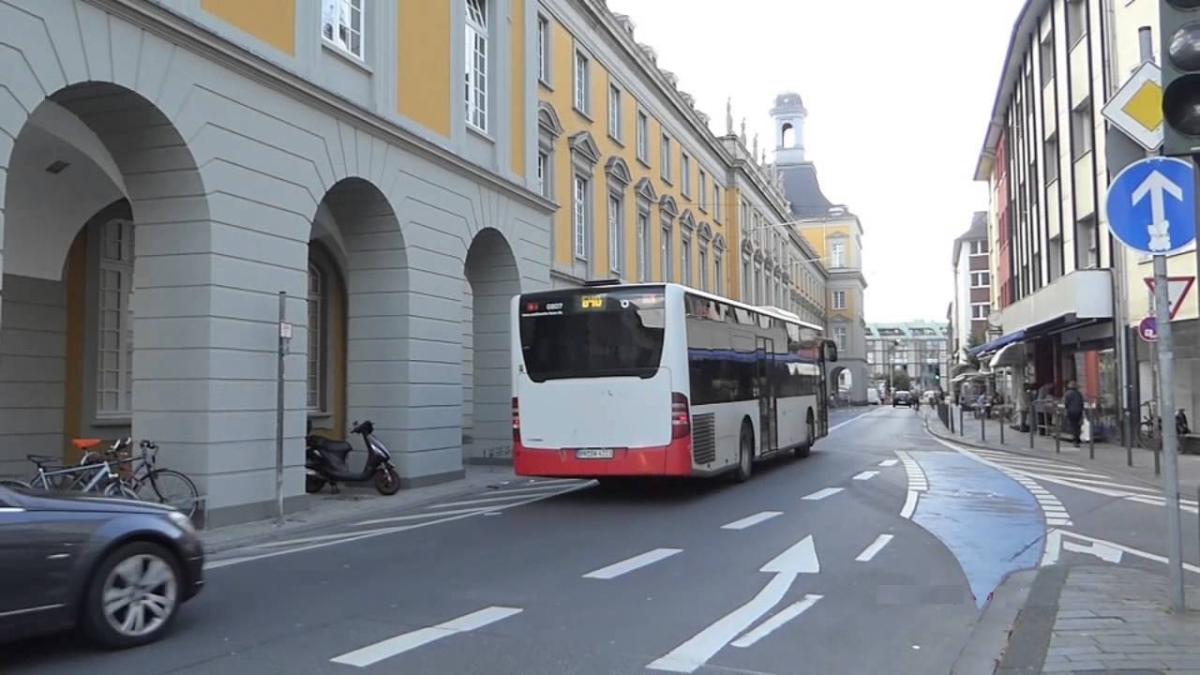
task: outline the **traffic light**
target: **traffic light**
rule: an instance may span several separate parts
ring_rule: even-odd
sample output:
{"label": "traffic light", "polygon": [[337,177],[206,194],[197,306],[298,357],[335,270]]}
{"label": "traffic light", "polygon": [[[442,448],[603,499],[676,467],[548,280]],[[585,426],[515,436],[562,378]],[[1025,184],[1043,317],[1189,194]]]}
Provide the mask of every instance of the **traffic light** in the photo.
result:
{"label": "traffic light", "polygon": [[1200,154],[1200,0],[1160,0],[1160,30],[1163,96],[1164,138],[1163,153],[1168,156]]}

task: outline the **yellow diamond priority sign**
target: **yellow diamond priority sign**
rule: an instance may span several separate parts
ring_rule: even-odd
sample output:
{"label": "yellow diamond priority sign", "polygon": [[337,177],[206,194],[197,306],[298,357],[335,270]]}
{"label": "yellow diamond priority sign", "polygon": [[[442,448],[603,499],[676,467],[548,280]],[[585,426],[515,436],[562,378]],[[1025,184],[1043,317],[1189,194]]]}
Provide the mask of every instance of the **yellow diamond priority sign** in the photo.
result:
{"label": "yellow diamond priority sign", "polygon": [[1151,152],[1157,150],[1163,142],[1163,128],[1161,70],[1155,63],[1146,62],[1139,68],[1104,107],[1102,113],[1105,118],[1129,137]]}

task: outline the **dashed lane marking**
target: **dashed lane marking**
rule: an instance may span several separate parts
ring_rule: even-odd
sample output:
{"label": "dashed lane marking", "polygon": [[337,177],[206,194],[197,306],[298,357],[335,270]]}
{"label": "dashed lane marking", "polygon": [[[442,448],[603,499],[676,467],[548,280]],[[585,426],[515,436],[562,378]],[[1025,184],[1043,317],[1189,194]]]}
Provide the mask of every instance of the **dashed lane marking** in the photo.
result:
{"label": "dashed lane marking", "polygon": [[735,530],[743,530],[783,514],[779,511],[763,511],[723,525],[720,529]]}
{"label": "dashed lane marking", "polygon": [[895,459],[888,459],[881,461],[878,465],[882,467],[891,467],[896,465],[899,460]]}
{"label": "dashed lane marking", "polygon": [[609,580],[660,561],[679,553],[683,549],[671,548],[658,548],[590,572],[583,575],[584,578]]}
{"label": "dashed lane marking", "polygon": [[855,559],[857,562],[870,562],[894,537],[894,535],[888,534],[880,534],[874,542],[865,548]]}
{"label": "dashed lane marking", "polygon": [[476,630],[522,612],[520,608],[492,606],[437,625],[402,634],[361,648],[333,658],[331,662],[363,668],[441,639]]}
{"label": "dashed lane marking", "polygon": [[869,480],[880,474],[880,471],[863,471],[853,476],[853,480],[862,481]]}
{"label": "dashed lane marking", "polygon": [[829,487],[817,491],[802,498],[803,500],[814,501],[822,500],[828,497],[843,491],[843,488],[839,487]]}

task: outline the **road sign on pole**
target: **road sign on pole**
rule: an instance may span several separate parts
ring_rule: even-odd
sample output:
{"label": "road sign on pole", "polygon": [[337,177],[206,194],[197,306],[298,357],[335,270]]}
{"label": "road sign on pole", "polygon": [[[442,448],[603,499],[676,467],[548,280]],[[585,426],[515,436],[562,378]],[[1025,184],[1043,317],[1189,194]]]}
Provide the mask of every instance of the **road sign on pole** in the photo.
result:
{"label": "road sign on pole", "polygon": [[[1176,276],[1167,278],[1168,292],[1168,297],[1170,309],[1169,313],[1171,320],[1175,319],[1195,281],[1195,276]],[[1155,277],[1145,277],[1144,280],[1151,293],[1151,299],[1153,300],[1155,289]]]}
{"label": "road sign on pole", "polygon": [[1106,199],[1108,227],[1115,237],[1130,248],[1153,256],[1154,303],[1159,373],[1159,412],[1168,422],[1158,424],[1161,430],[1165,505],[1167,514],[1167,547],[1172,605],[1178,612],[1185,609],[1182,569],[1182,545],[1177,456],[1178,442],[1175,425],[1170,422],[1174,411],[1173,348],[1166,255],[1181,250],[1196,239],[1196,177],[1192,162],[1169,158],[1153,157],[1134,163],[1119,173],[1110,185]]}
{"label": "road sign on pole", "polygon": [[1155,343],[1158,339],[1157,322],[1154,316],[1150,316],[1142,319],[1138,327],[1138,333],[1142,340],[1149,343]]}
{"label": "road sign on pole", "polygon": [[1116,127],[1147,150],[1155,151],[1162,145],[1164,136],[1163,125],[1161,70],[1154,62],[1147,62],[1142,64],[1102,109],[1102,115]]}

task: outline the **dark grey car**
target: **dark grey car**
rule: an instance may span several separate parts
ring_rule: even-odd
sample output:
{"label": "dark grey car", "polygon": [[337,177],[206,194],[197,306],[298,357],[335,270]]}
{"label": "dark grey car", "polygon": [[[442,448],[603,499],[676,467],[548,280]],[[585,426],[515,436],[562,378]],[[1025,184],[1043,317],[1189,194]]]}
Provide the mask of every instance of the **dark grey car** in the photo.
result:
{"label": "dark grey car", "polygon": [[0,642],[77,626],[101,646],[120,648],[144,644],[158,639],[169,627],[181,604],[196,594],[203,585],[203,547],[187,518],[169,507],[143,502],[17,491],[0,487]]}

